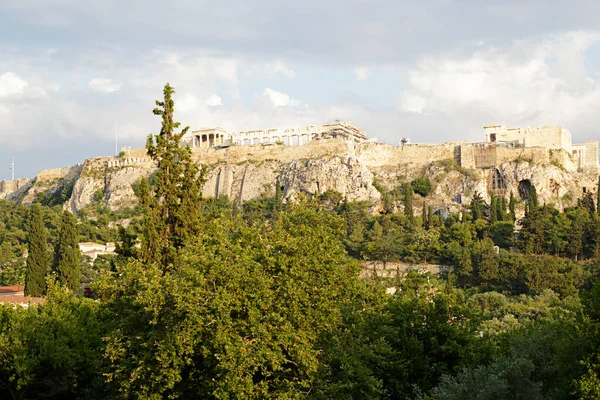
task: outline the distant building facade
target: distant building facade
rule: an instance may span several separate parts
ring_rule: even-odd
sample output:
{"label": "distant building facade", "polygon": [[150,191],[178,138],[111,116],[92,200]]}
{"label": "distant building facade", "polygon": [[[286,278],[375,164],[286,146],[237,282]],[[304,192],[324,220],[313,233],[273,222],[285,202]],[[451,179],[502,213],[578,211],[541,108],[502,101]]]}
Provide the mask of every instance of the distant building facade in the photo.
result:
{"label": "distant building facade", "polygon": [[589,140],[582,144],[573,144],[571,132],[561,126],[555,127],[546,126],[538,128],[528,126],[524,128],[513,128],[500,125],[486,125],[484,127],[487,143],[495,143],[515,147],[541,147],[553,150],[564,150],[569,156],[571,163],[580,169],[595,171],[599,170],[599,145],[597,140]]}
{"label": "distant building facade", "polygon": [[221,146],[237,145],[242,146],[246,145],[269,144],[281,143],[292,146],[305,145],[311,141],[330,138],[339,138],[357,143],[365,142],[367,138],[366,133],[361,130],[350,122],[338,120],[328,124],[288,128],[279,128],[243,131],[239,132],[229,132],[220,127],[212,128],[204,128],[189,132],[183,137],[182,142],[189,144],[193,148],[209,148]]}
{"label": "distant building facade", "polygon": [[93,242],[83,242],[79,244],[79,248],[82,254],[88,257],[92,260],[94,260],[100,255],[116,255],[115,248],[116,250],[116,244],[111,242],[104,244],[97,243]]}

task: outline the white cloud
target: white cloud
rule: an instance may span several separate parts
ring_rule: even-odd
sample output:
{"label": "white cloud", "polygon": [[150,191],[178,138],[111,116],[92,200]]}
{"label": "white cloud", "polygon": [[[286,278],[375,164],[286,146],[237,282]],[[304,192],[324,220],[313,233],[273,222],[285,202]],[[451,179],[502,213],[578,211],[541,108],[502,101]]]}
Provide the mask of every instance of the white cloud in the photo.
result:
{"label": "white cloud", "polygon": [[29,83],[12,72],[6,72],[0,76],[0,97],[5,97],[17,94],[21,94],[28,84]]}
{"label": "white cloud", "polygon": [[288,94],[282,93],[269,88],[265,88],[263,92],[263,96],[269,99],[273,106],[276,107],[294,106],[299,104],[297,100],[292,99]]}
{"label": "white cloud", "polygon": [[357,80],[362,81],[366,80],[371,74],[371,73],[368,68],[360,66],[361,67],[356,67],[353,71]]}
{"label": "white cloud", "polygon": [[118,83],[114,82],[110,79],[102,78],[95,78],[90,80],[88,84],[89,88],[96,92],[103,93],[110,93],[114,92],[119,91],[122,85]]}
{"label": "white cloud", "polygon": [[600,34],[593,32],[570,32],[540,41],[518,41],[505,50],[493,47],[479,48],[469,54],[449,54],[424,58],[410,71],[407,90],[397,97],[399,109],[404,112],[423,113],[429,116],[444,115],[453,119],[455,124],[479,130],[484,123],[501,123],[515,125],[564,125],[573,132],[592,123],[590,111],[600,109],[600,82],[593,77],[599,75],[586,64],[585,52],[592,44],[600,42]]}
{"label": "white cloud", "polygon": [[215,94],[212,94],[205,100],[205,104],[210,107],[214,107],[223,105],[221,97]]}
{"label": "white cloud", "polygon": [[266,72],[270,74],[281,74],[285,76],[290,79],[294,79],[297,75],[295,70],[288,66],[284,61],[280,60],[275,60],[275,61],[268,63],[265,68]]}
{"label": "white cloud", "polygon": [[175,108],[177,112],[187,113],[196,109],[198,103],[197,98],[193,95],[188,93],[180,95],[176,95],[176,99]]}

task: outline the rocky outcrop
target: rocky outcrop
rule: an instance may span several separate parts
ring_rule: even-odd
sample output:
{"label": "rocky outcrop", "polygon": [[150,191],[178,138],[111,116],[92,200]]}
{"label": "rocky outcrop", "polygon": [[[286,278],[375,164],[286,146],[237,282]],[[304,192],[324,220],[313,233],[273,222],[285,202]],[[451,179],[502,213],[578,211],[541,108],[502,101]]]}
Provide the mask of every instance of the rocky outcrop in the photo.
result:
{"label": "rocky outcrop", "polygon": [[155,164],[147,158],[139,161],[127,157],[123,160],[119,157],[102,157],[87,160],[84,164],[80,175],[73,188],[72,194],[65,208],[73,212],[80,211],[93,201],[103,201],[113,210],[125,207],[134,207],[137,203],[137,198],[133,189],[134,184],[142,178],[150,176],[155,169]]}
{"label": "rocky outcrop", "polygon": [[[536,162],[534,157],[524,161],[522,157],[509,161],[504,155],[496,159],[506,161],[492,167],[474,169],[465,167],[461,161],[466,155],[463,143],[450,143],[439,145],[414,145],[403,147],[374,143],[352,145],[336,140],[324,140],[297,147],[275,145],[235,146],[224,149],[201,149],[193,153],[194,160],[206,167],[206,183],[203,189],[204,197],[227,196],[233,201],[240,202],[264,196],[273,196],[279,183],[285,199],[294,200],[303,194],[317,195],[331,189],[350,199],[370,202],[374,212],[380,209],[384,198],[380,192],[396,189],[415,178],[428,177],[432,183],[432,191],[425,199],[415,195],[414,212],[419,215],[423,201],[433,207],[458,212],[478,193],[488,201],[492,195],[509,197],[511,192],[520,200],[527,185],[536,185],[540,202],[555,205],[560,208],[572,205],[587,191],[596,192],[598,174],[570,171],[559,165]],[[24,202],[31,202],[40,192],[55,193],[72,185],[72,194],[64,207],[74,212],[80,211],[95,200],[102,201],[112,209],[134,206],[138,201],[133,189],[142,177],[149,177],[157,167],[145,154],[143,149],[127,150],[121,157],[104,157],[88,159],[83,166],[41,172],[33,182],[21,182],[19,189],[0,196],[16,198],[20,196]],[[392,207],[401,211],[403,202],[396,200]]]}
{"label": "rocky outcrop", "polygon": [[38,194],[43,193],[45,197],[54,197],[59,204],[70,196],[70,191],[79,177],[82,169],[81,164],[76,166],[44,170],[39,172],[22,198],[22,203],[29,204],[36,200]]}

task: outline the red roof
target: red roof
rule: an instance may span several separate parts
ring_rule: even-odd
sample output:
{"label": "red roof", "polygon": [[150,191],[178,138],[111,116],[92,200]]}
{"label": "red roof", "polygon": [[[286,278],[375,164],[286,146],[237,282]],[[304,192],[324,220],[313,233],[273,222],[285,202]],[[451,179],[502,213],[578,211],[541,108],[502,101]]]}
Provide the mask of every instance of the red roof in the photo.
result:
{"label": "red roof", "polygon": [[3,286],[5,287],[0,287],[0,294],[4,293],[8,293],[23,292],[24,290],[24,286]]}

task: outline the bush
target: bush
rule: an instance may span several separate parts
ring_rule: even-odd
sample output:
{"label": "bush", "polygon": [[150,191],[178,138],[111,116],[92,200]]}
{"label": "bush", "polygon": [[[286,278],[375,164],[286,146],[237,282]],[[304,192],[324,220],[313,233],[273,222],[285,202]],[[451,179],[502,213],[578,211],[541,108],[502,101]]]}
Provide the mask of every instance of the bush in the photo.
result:
{"label": "bush", "polygon": [[411,183],[414,192],[418,194],[423,197],[425,197],[430,193],[432,188],[431,181],[427,178],[415,178]]}

